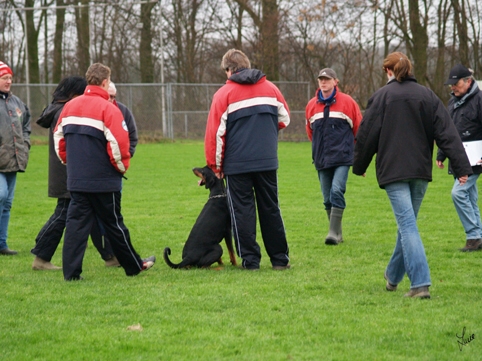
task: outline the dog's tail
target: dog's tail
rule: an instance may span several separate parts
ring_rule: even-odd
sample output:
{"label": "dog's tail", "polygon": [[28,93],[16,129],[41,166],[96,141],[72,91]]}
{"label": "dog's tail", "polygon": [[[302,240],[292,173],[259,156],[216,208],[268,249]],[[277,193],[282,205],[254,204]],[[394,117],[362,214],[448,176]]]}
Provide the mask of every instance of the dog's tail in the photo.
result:
{"label": "dog's tail", "polygon": [[180,268],[180,264],[176,264],[172,263],[170,259],[169,260],[169,256],[171,253],[171,249],[168,247],[167,246],[164,250],[163,255],[165,261],[167,265],[171,267],[172,268],[176,269]]}

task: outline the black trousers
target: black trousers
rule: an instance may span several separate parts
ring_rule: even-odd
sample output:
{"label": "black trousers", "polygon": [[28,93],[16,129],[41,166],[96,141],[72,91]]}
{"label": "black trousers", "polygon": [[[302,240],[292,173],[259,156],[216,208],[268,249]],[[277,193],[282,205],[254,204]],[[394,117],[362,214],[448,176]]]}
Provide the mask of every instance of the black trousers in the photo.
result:
{"label": "black trousers", "polygon": [[94,222],[91,230],[90,235],[92,242],[98,251],[104,261],[107,261],[113,258],[114,254],[111,246],[105,234],[105,229],[101,221],[97,218]]}
{"label": "black trousers", "polygon": [[66,227],[62,257],[63,257],[63,273],[66,280],[79,277],[82,272],[82,263],[87,243],[88,237],[93,225],[93,223],[97,221],[96,217],[101,221],[105,229],[105,235],[109,240],[114,254],[125,271],[126,275],[130,276],[138,274],[142,271],[143,261],[134,249],[131,243],[129,232],[123,221],[121,213],[121,192],[96,193],[76,192],[71,192],[71,200],[67,216]]}
{"label": "black trousers", "polygon": [[59,198],[53,214],[42,228],[38,234],[35,241],[36,243],[35,247],[31,251],[31,253],[46,261],[50,262],[62,238],[65,227],[70,200],[69,198]]}
{"label": "black trousers", "polygon": [[256,240],[256,207],[258,213],[263,242],[267,253],[273,266],[286,266],[289,261],[289,252],[284,225],[279,207],[278,198],[277,170],[231,175],[226,176],[228,203],[231,216],[234,240],[238,254],[243,260],[243,267],[248,268],[259,268],[261,257],[260,248]]}
{"label": "black trousers", "polygon": [[[66,224],[67,214],[70,202],[70,198],[58,198],[56,207],[52,215],[39,232],[35,240],[35,246],[31,251],[31,253],[46,261],[50,262],[62,238]],[[107,261],[113,257],[113,252],[109,242],[104,236],[103,228],[99,223],[101,222],[94,222],[91,232],[91,240],[103,259]]]}

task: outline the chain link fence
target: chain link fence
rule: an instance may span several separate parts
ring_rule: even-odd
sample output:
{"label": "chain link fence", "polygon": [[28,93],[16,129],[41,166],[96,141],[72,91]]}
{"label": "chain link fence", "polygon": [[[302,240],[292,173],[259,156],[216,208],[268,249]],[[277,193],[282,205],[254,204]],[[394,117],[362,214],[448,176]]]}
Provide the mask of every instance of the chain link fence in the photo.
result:
{"label": "chain link fence", "polygon": [[[127,84],[117,83],[117,100],[125,104],[133,113],[137,124],[140,141],[157,141],[164,138],[173,139],[203,139],[207,118],[213,95],[224,84],[180,84],[176,83],[162,84]],[[274,82],[280,89],[288,104],[291,114],[291,122],[289,126],[280,132],[280,139],[288,141],[306,141],[304,110],[307,103],[314,93],[310,83],[306,82]],[[35,122],[43,110],[51,101],[56,84],[12,84],[12,92],[29,105],[32,118],[32,135],[47,136],[48,130],[40,127]]]}

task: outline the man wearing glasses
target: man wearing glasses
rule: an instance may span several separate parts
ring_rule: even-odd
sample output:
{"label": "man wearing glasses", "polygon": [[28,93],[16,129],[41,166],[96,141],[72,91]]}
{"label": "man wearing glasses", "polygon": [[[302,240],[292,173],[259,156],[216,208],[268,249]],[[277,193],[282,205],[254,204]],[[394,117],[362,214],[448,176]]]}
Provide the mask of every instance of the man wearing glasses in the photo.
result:
{"label": "man wearing glasses", "polygon": [[[452,96],[448,105],[448,110],[454,122],[462,141],[466,147],[477,141],[482,141],[482,94],[473,76],[473,72],[469,69],[461,64],[457,64],[451,70],[448,79],[445,84],[450,86]],[[482,226],[478,204],[478,197],[477,180],[482,172],[482,165],[472,164],[473,174],[469,176],[468,180],[465,184],[461,185],[456,177],[451,194],[457,213],[464,228],[466,236],[466,245],[459,251],[468,252],[477,251],[482,249]],[[446,158],[445,154],[439,148],[436,162],[440,170],[444,168],[443,162]],[[449,173],[452,173],[451,168],[449,163]],[[482,157],[482,151],[480,157]]]}

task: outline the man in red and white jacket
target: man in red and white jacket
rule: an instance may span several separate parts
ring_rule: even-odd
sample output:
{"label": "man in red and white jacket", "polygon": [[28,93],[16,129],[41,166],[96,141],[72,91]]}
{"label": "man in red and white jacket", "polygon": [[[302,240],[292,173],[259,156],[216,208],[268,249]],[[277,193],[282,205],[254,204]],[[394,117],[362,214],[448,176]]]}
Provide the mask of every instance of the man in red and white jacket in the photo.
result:
{"label": "man in red and white jacket", "polygon": [[121,197],[122,177],[129,167],[130,154],[129,149],[129,134],[121,112],[116,106],[109,102],[108,88],[110,81],[110,69],[103,64],[95,63],[87,70],[86,77],[88,85],[83,95],[73,99],[65,105],[54,131],[54,142],[56,152],[62,162],[67,165],[67,188],[72,195],[67,216],[63,253],[63,273],[66,280],[81,280],[82,262],[92,224],[98,217],[102,222],[115,255],[129,277],[151,268],[155,261],[155,256],[142,260],[132,246],[128,230],[124,224],[121,212]]}
{"label": "man in red and white jacket", "polygon": [[207,163],[220,178],[225,176],[227,185],[227,197],[231,214],[233,234],[238,254],[243,259],[242,266],[245,269],[259,270],[261,256],[260,249],[256,239],[256,206],[258,211],[263,241],[273,269],[282,270],[289,268],[289,251],[284,226],[279,207],[277,178],[278,160],[277,151],[279,130],[285,128],[290,122],[288,105],[278,88],[266,79],[265,75],[259,70],[250,68],[250,61],[244,53],[232,48],[223,56],[221,67],[226,73],[228,79],[225,85],[218,90],[214,96],[209,114],[205,138],[205,152]]}

